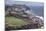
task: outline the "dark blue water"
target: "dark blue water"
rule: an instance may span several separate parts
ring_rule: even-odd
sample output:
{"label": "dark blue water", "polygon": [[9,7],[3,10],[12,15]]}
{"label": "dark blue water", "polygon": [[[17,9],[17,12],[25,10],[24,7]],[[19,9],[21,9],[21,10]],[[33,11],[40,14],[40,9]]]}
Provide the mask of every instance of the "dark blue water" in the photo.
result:
{"label": "dark blue water", "polygon": [[33,12],[34,15],[40,16],[44,17],[44,6],[32,6],[31,8]]}

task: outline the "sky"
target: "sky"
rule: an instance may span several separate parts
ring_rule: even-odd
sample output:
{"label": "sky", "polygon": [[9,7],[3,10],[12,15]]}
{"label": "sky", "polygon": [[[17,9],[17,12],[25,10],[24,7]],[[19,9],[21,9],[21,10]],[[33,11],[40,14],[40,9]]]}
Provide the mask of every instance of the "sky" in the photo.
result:
{"label": "sky", "polygon": [[43,2],[45,0],[5,0],[8,1],[27,1],[38,2]]}
{"label": "sky", "polygon": [[[41,6],[43,4],[39,4],[41,3],[45,0],[5,0],[5,3],[8,4],[15,4],[13,3],[18,4],[25,4],[30,5],[28,4],[32,5],[35,5],[36,7],[36,4]],[[41,2],[39,3],[30,3],[32,2]],[[19,1],[20,2],[15,2],[15,1]],[[25,1],[27,2],[22,2]],[[29,1],[29,2],[28,3],[28,1]]]}

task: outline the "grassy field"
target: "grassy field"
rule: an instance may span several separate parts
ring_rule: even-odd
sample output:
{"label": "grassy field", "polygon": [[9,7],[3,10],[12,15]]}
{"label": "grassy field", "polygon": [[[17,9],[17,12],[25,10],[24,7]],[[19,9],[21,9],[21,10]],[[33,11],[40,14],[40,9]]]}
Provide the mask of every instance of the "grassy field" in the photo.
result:
{"label": "grassy field", "polygon": [[11,16],[8,17],[7,15],[5,18],[5,23],[9,24],[10,25],[16,25],[14,26],[19,25],[23,25],[28,23],[22,19],[21,19]]}

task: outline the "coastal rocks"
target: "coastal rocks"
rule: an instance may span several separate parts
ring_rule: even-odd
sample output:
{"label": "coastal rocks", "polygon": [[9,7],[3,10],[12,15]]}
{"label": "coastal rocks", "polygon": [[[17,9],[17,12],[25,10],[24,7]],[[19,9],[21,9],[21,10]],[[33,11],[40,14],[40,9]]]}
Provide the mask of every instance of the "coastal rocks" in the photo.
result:
{"label": "coastal rocks", "polygon": [[37,17],[33,17],[32,19],[32,23],[37,24],[38,24],[38,27],[42,27],[44,24],[43,20]]}

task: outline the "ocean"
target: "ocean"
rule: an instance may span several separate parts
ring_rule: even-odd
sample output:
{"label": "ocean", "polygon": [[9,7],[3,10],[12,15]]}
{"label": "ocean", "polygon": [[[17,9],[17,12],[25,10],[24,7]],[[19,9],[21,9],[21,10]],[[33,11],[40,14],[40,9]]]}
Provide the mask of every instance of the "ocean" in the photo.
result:
{"label": "ocean", "polygon": [[44,17],[44,6],[32,6],[31,9],[32,9],[32,13],[35,15]]}
{"label": "ocean", "polygon": [[43,20],[44,16],[44,6],[32,6],[30,7],[32,10],[32,14],[39,18]]}

